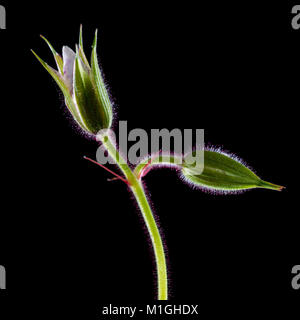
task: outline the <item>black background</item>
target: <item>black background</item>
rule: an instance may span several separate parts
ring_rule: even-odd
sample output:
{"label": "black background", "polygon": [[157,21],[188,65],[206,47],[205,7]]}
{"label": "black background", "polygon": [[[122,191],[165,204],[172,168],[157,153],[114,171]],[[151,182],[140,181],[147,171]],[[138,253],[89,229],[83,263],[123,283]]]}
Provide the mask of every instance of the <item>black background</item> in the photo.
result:
{"label": "black background", "polygon": [[291,288],[291,268],[299,262],[299,230],[298,185],[299,176],[298,129],[300,31],[293,30],[290,25],[292,4],[281,6],[246,3],[216,3],[196,5],[152,2],[121,5],[113,1],[109,6],[101,1],[77,5],[73,2],[10,4],[1,1],[7,11],[7,30],[0,30],[1,85],[2,199],[0,238],[0,263],[6,266],[8,276],[6,292],[1,292],[0,300],[21,308],[12,308],[9,312],[36,315],[42,310],[51,315],[69,317],[80,314],[87,319],[96,319],[101,303],[150,302],[155,298],[154,264],[147,234],[135,204],[122,182],[108,182],[109,174],[84,160],[83,155],[95,158],[97,143],[87,139],[76,130],[64,106],[63,99],[52,79],[30,53],[31,47],[51,65],[55,65],[50,52],[38,35],[43,33],[59,52],[64,44],[73,47],[78,41],[79,24],[83,23],[85,48],[89,55],[95,28],[99,29],[98,55],[117,113],[115,128],[119,120],[128,120],[128,129],[143,128],[149,132],[151,128],[205,128],[205,142],[235,153],[244,160],[264,179],[287,187],[283,192],[255,190],[239,195],[217,196],[191,189],[179,179],[176,172],[165,169],[152,172],[144,179],[163,233],[168,253],[170,280],[170,297],[173,302],[199,303],[202,314],[212,319],[217,314],[229,316],[284,314],[286,320],[299,303],[299,292]]}

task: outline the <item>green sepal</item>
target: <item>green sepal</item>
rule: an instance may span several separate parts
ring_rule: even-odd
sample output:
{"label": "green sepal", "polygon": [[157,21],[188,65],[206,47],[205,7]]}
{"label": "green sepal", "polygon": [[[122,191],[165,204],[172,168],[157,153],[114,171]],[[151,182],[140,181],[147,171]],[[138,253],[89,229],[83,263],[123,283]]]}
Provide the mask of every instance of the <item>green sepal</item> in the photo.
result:
{"label": "green sepal", "polygon": [[82,28],[82,23],[80,26],[79,41],[79,45],[83,50],[83,43]]}
{"label": "green sepal", "polygon": [[79,43],[79,55],[82,60],[87,67],[90,68],[89,62],[88,61],[84,52],[83,45],[82,27],[82,25],[80,25],[80,26]]}
{"label": "green sepal", "polygon": [[269,183],[260,179],[257,175],[244,165],[238,161],[222,153],[214,151],[204,150],[204,167],[202,173],[198,174],[194,166],[183,163],[182,173],[187,180],[201,187],[215,190],[226,191],[245,190],[255,188],[263,188],[281,191],[283,187]]}
{"label": "green sepal", "polygon": [[107,124],[108,128],[111,126],[113,117],[112,105],[111,104],[107,90],[106,90],[104,82],[99,65],[97,55],[97,33],[98,31],[96,30],[94,39],[92,47],[91,64],[91,71],[92,77],[102,105],[103,106],[107,121]]}
{"label": "green sepal", "polygon": [[83,123],[80,118],[80,116],[76,107],[72,99],[71,94],[64,81],[63,77],[55,70],[51,67],[45,62],[32,50],[31,49],[32,52],[39,61],[52,77],[58,85],[60,88],[65,98],[65,101],[68,108],[71,113],[80,126],[87,130],[86,126]]}
{"label": "green sepal", "polygon": [[93,134],[97,134],[99,130],[104,128],[108,128],[106,115],[104,111],[103,106],[98,96],[94,83],[90,74],[90,70],[86,66],[79,55],[79,51],[77,47],[76,54],[75,64],[74,79],[74,93],[78,108],[80,114],[83,122],[84,122],[88,132]]}
{"label": "green sepal", "polygon": [[44,36],[40,35],[41,38],[46,42],[50,49],[53,55],[57,65],[59,71],[62,76],[63,74],[63,60],[61,56],[59,55],[50,43]]}

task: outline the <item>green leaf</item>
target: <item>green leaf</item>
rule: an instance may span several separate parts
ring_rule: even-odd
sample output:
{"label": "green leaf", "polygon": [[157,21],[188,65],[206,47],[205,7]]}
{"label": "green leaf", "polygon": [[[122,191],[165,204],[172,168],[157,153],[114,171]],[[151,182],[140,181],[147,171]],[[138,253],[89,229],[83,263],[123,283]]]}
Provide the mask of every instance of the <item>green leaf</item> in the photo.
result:
{"label": "green leaf", "polygon": [[112,122],[113,116],[112,107],[107,90],[106,90],[103,78],[101,74],[101,70],[100,70],[98,61],[96,47],[97,49],[97,31],[96,29],[95,36],[92,48],[91,65],[91,71],[93,79],[100,101],[103,106],[106,117],[108,121],[107,125],[110,127]]}
{"label": "green leaf", "polygon": [[205,150],[204,153],[204,167],[202,173],[197,173],[197,169],[195,167],[185,163],[183,165],[182,173],[187,180],[198,186],[210,189],[224,191],[230,191],[243,190],[255,188],[263,188],[281,191],[283,187],[269,183],[260,179],[257,175],[244,165],[238,161],[224,154],[214,151]]}

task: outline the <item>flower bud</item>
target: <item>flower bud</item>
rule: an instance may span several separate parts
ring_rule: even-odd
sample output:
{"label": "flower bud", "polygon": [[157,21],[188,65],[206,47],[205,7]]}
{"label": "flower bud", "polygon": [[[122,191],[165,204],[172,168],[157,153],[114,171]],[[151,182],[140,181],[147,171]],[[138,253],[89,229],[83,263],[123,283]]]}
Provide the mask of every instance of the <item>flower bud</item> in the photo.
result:
{"label": "flower bud", "polygon": [[183,165],[182,173],[185,179],[195,185],[201,187],[216,191],[226,192],[244,190],[255,188],[263,188],[276,190],[280,191],[283,187],[266,182],[262,180],[248,168],[245,165],[223,153],[208,150],[204,150],[204,166],[199,174],[199,170],[195,165],[191,165],[184,162]]}
{"label": "flower bud", "polygon": [[97,30],[92,48],[91,65],[89,63],[83,50],[82,33],[82,28],[80,28],[79,46],[76,46],[76,53],[68,47],[64,46],[62,57],[58,54],[47,40],[42,36],[50,48],[52,52],[56,62],[58,70],[55,70],[42,60],[36,53],[32,51],[39,61],[50,74],[56,82],[64,94],[65,102],[70,112],[75,120],[83,130],[91,134],[96,135],[99,130],[110,128],[113,116],[111,103],[102,77],[97,58],[96,48],[97,44]]}

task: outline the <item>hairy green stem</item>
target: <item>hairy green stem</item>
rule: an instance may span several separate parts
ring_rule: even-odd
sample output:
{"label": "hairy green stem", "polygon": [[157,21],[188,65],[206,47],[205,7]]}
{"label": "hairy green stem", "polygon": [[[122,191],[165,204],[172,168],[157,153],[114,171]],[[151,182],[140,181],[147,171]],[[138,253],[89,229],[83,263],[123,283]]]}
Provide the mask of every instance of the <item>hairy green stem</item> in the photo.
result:
{"label": "hairy green stem", "polygon": [[158,300],[168,300],[168,285],[167,270],[165,254],[163,245],[161,237],[155,220],[150,206],[148,201],[141,181],[138,177],[130,168],[127,163],[118,151],[115,145],[109,137],[110,136],[105,135],[100,138],[104,146],[108,152],[111,157],[119,167],[125,176],[129,184],[129,186],[134,195],[142,214],[150,236],[152,243],[155,255],[157,274],[158,296]]}
{"label": "hairy green stem", "polygon": [[149,170],[152,167],[159,165],[174,166],[178,168],[180,168],[182,165],[183,160],[182,156],[172,155],[163,155],[159,154],[147,158],[137,165],[134,171],[135,175],[139,177],[143,177],[145,171]]}

